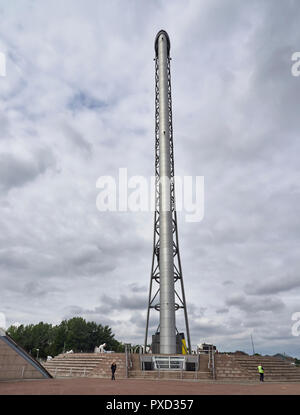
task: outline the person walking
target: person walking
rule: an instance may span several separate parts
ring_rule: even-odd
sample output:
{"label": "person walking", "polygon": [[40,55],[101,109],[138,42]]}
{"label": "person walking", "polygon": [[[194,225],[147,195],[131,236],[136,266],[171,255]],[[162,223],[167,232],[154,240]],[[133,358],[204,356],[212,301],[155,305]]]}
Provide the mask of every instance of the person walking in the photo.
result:
{"label": "person walking", "polygon": [[115,362],[116,361],[114,361],[111,366],[112,376],[112,380],[115,380],[115,374],[117,366]]}
{"label": "person walking", "polygon": [[264,382],[264,369],[261,364],[258,366],[258,371],[260,375],[260,382]]}

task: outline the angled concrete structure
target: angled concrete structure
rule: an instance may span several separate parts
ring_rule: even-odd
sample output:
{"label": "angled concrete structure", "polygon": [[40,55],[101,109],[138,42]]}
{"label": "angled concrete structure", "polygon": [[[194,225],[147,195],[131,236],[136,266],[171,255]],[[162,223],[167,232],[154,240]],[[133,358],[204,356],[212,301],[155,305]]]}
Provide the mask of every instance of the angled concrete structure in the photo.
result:
{"label": "angled concrete structure", "polygon": [[4,330],[0,328],[0,380],[9,380],[32,379],[53,378],[44,367],[13,340]]}

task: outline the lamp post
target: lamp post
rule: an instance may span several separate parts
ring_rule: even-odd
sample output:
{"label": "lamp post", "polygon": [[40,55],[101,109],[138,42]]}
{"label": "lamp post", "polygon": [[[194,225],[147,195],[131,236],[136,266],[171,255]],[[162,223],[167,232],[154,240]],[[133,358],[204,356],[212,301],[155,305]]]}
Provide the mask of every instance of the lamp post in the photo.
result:
{"label": "lamp post", "polygon": [[37,358],[36,358],[38,361],[39,350],[37,347],[36,351],[37,349]]}

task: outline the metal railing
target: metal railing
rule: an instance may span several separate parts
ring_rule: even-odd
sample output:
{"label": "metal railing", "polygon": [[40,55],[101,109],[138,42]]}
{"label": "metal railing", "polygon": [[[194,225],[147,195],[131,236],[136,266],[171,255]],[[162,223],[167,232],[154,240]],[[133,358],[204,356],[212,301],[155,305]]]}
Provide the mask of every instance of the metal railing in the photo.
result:
{"label": "metal railing", "polygon": [[[24,374],[26,370],[26,366],[22,366],[20,369],[20,371],[17,369],[19,369],[18,367],[16,368],[8,369],[10,368],[6,369],[2,369],[3,373],[12,372],[16,373],[16,377],[19,378],[19,376],[24,379]],[[0,380],[1,378],[1,372],[0,374]],[[19,371],[19,375],[18,374]]]}
{"label": "metal railing", "polygon": [[130,345],[125,344],[125,375],[127,379],[129,376],[129,370],[132,369],[133,365],[132,361],[132,357],[131,356],[134,351]]}
{"label": "metal railing", "polygon": [[208,352],[209,358],[208,364],[208,368],[211,372],[212,376],[212,378],[214,381],[216,376],[215,369],[215,350],[212,348],[210,348]]}
{"label": "metal railing", "polygon": [[[54,374],[53,376],[55,377],[60,374],[59,373],[59,372],[63,372],[64,376],[68,376],[71,377],[74,373],[75,371],[75,376],[78,377],[85,377],[87,376],[87,372],[86,367],[78,369],[77,367],[71,367],[67,369],[65,368],[55,367]],[[51,371],[52,373],[52,369],[50,369]]]}
{"label": "metal railing", "polygon": [[208,369],[210,372],[212,376],[212,379],[215,380],[216,378],[215,356],[215,350],[212,348],[210,348],[210,349],[206,351],[198,350],[198,367],[200,367],[200,365],[201,355],[205,355],[208,356]]}

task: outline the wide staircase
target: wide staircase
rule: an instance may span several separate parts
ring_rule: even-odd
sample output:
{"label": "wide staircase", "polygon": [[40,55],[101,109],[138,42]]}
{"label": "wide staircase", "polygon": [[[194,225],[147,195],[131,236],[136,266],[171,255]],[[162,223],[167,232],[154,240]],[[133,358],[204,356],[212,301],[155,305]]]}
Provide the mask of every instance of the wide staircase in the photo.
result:
{"label": "wide staircase", "polygon": [[[300,369],[286,361],[279,358],[264,356],[255,356],[223,354],[215,354],[214,358],[215,364],[215,377],[209,367],[209,356],[204,354],[199,356],[199,366],[197,371],[169,370],[141,370],[140,354],[128,354],[128,378],[155,379],[171,379],[201,381],[238,382],[255,383],[259,382],[259,378],[257,367],[260,363],[264,368],[266,382],[300,382]],[[111,365],[114,360],[117,364],[116,379],[126,378],[126,357],[125,353],[76,353],[72,354],[61,354],[49,361],[43,364],[47,371],[54,377],[86,377],[111,378]]]}
{"label": "wide staircase", "polygon": [[287,361],[279,358],[266,356],[262,357],[258,356],[239,356],[234,358],[242,368],[246,369],[252,378],[257,379],[259,378],[257,367],[261,364],[264,369],[264,380],[268,382],[300,382],[300,368],[296,367]]}
{"label": "wide staircase", "polygon": [[246,368],[242,367],[235,359],[232,355],[222,354],[215,354],[216,379],[217,381],[244,382],[248,382],[253,380],[251,375]]}
{"label": "wide staircase", "polygon": [[267,382],[300,382],[300,369],[292,365],[288,362],[275,357],[263,356],[229,355],[217,354],[215,355],[216,369],[216,381],[243,382],[259,382],[259,376],[257,368],[259,364],[263,365],[265,374],[264,379]]}
{"label": "wide staircase", "polygon": [[128,377],[131,378],[154,379],[169,380],[173,379],[184,380],[212,380],[212,374],[208,367],[208,355],[201,355],[199,362],[199,367],[197,371],[171,370],[141,370],[140,355],[138,354],[131,354],[129,357],[129,366]]}
{"label": "wide staircase", "polygon": [[61,354],[43,364],[43,365],[53,377],[88,377],[107,378],[111,377],[111,365],[114,360],[117,366],[116,378],[126,378],[126,371],[125,354],[119,353],[74,353],[72,354]]}

